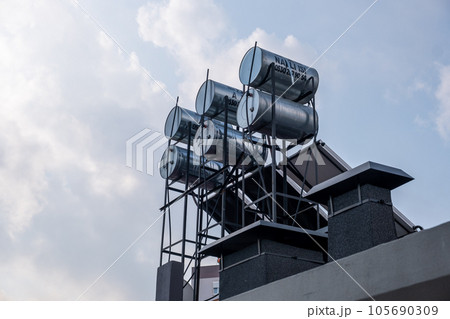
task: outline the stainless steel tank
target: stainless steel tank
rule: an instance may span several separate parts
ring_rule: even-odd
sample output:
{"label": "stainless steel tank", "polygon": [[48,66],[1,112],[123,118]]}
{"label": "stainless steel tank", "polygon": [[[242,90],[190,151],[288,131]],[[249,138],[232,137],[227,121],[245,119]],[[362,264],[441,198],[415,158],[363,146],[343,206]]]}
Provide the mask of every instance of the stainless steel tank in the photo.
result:
{"label": "stainless steel tank", "polygon": [[228,124],[237,125],[236,116],[237,109],[240,99],[243,95],[243,91],[237,89],[215,81],[208,80],[203,83],[198,92],[195,103],[196,112],[201,115],[216,119],[225,123],[225,98],[228,97]]}
{"label": "stainless steel tank", "polygon": [[[188,156],[188,150],[174,145],[170,145],[165,151],[162,156],[160,163],[160,174],[162,178],[179,182],[184,184],[186,181],[186,177],[187,171],[186,167]],[[209,161],[210,162],[203,161],[205,169],[201,168],[200,157],[196,156],[191,150],[188,158],[190,158],[189,167],[189,176],[188,183],[191,184],[201,182],[201,180],[210,176],[216,171],[221,169],[224,166],[220,163]],[[219,185],[223,180],[223,174],[218,174],[211,180],[206,183],[207,184],[202,186],[210,189]]]}
{"label": "stainless steel tank", "polygon": [[268,92],[272,94],[272,75],[270,66],[273,65],[275,69],[274,75],[275,77],[275,95],[282,96],[287,99],[304,104],[310,101],[317,90],[319,82],[319,76],[316,70],[256,46],[247,51],[240,65],[239,76],[242,84]]}
{"label": "stainless steel tank", "polygon": [[318,130],[318,116],[315,112],[316,125],[314,127],[314,112],[312,107],[296,103],[286,99],[276,97],[275,108],[275,119],[272,119],[272,99],[271,94],[250,88],[246,94],[242,97],[238,108],[237,117],[238,125],[243,128],[247,128],[253,131],[259,132],[263,134],[272,135],[272,121],[276,120],[276,137],[283,139],[295,139],[300,142],[314,135],[314,129]]}
{"label": "stainless steel tank", "polygon": [[263,145],[263,140],[253,136],[251,141],[247,138],[242,136],[243,133],[228,127],[227,132],[227,136],[225,136],[225,127],[223,123],[212,120],[206,120],[203,123],[196,132],[193,144],[194,153],[199,156],[203,156],[208,159],[220,162],[223,162],[223,139],[225,138],[228,145],[228,161],[230,165],[235,165],[243,153],[244,159],[240,164],[244,166],[248,166],[256,164],[263,165],[265,164],[267,157],[267,152]]}
{"label": "stainless steel tank", "polygon": [[199,125],[201,120],[201,116],[194,112],[183,108],[179,106],[176,106],[170,111],[165,123],[164,133],[166,137],[175,141],[180,141],[186,144],[188,143],[189,125],[188,127],[190,121],[191,125],[191,144]]}

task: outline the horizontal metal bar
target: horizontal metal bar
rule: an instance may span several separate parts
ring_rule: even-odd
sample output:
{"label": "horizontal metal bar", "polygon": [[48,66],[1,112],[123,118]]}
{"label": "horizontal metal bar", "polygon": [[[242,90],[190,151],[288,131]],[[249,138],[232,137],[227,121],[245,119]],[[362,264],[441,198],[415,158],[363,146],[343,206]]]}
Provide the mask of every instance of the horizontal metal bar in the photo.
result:
{"label": "horizontal metal bar", "polygon": [[256,258],[263,255],[270,255],[275,256],[292,259],[315,263],[318,264],[324,264],[327,262],[323,261],[316,260],[305,258],[304,258],[297,256],[291,256],[266,252],[262,252],[262,253],[254,255],[228,266],[222,269],[222,271],[227,270]]}
{"label": "horizontal metal bar", "polygon": [[[295,196],[287,194],[277,192],[277,194],[276,192],[277,196],[288,198],[292,199],[297,200],[301,199],[300,196]],[[305,202],[307,201],[306,199]]]}
{"label": "horizontal metal bar", "polygon": [[244,210],[245,209],[249,208],[252,204],[255,204],[263,200],[272,195],[272,193],[269,193],[252,202],[248,203],[248,205],[244,206]]}
{"label": "horizontal metal bar", "polygon": [[220,237],[209,235],[199,234],[200,237],[204,238],[217,240],[221,238]]}
{"label": "horizontal metal bar", "polygon": [[[177,241],[173,243],[172,243],[169,245],[165,247],[164,248],[164,249],[168,249],[169,248],[174,247],[179,244],[184,240],[181,239]],[[196,244],[196,241],[194,241],[190,239],[185,239],[185,241],[190,243],[192,244]]]}
{"label": "horizontal metal bar", "polygon": [[317,260],[306,258],[301,257],[297,256],[291,256],[287,255],[279,254],[268,252],[262,252],[261,255],[268,255],[275,256],[292,259],[305,261],[320,264],[325,264],[326,262],[322,260]]}
{"label": "horizontal metal bar", "polygon": [[181,238],[180,240],[177,241],[172,243],[169,245],[165,247],[164,248],[164,249],[168,249],[169,247],[173,247],[182,242]]}
{"label": "horizontal metal bar", "polygon": [[[167,254],[176,256],[181,257],[182,257],[182,254],[180,253],[175,252],[171,251],[163,250],[162,253],[166,253]],[[187,255],[186,253],[185,258],[194,259],[195,259],[195,257],[190,255]]]}
{"label": "horizontal metal bar", "polygon": [[239,265],[256,258],[260,256],[261,255],[257,254],[256,255],[249,257],[233,264],[223,268],[222,271],[224,271],[232,268]]}
{"label": "horizontal metal bar", "polygon": [[[186,190],[174,199],[160,208],[159,210],[162,211],[171,206],[176,202],[181,199],[185,197],[186,195],[191,193],[205,183],[206,183],[220,173],[224,173],[222,172],[229,167],[225,166],[223,168],[217,171],[213,174],[209,176],[203,181],[192,186]],[[220,185],[219,187],[216,188],[220,188]]]}
{"label": "horizontal metal bar", "polygon": [[201,233],[209,231],[211,229],[220,225],[219,223],[214,223],[216,224],[210,225],[206,228],[203,228],[202,231],[201,229],[199,233]]}
{"label": "horizontal metal bar", "polygon": [[310,207],[305,208],[293,214],[292,217],[296,217],[298,215],[311,209],[316,210],[314,206],[310,206]]}

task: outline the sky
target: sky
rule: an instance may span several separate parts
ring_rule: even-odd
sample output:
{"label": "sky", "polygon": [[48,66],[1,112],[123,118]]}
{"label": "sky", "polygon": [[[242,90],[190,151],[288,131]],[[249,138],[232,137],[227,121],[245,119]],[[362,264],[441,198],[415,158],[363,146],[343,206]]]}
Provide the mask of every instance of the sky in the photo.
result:
{"label": "sky", "polygon": [[[165,119],[177,96],[181,106],[194,110],[195,96],[209,69],[211,79],[240,88],[238,73],[240,61],[257,40],[259,46],[318,69],[320,80],[316,101],[320,127],[318,136],[353,167],[370,160],[402,169],[416,179],[393,191],[393,202],[413,223],[429,228],[448,221],[450,133],[450,4],[446,1],[339,1],[267,1],[167,0],[163,1],[51,0],[24,1],[0,0],[0,300],[113,300],[154,300],[161,231],[160,208],[163,204],[164,183],[154,165],[154,175],[126,165],[126,141],[145,129],[162,132]],[[181,209],[172,209],[174,221],[181,221]],[[162,156],[163,146],[154,153],[155,162]]]}

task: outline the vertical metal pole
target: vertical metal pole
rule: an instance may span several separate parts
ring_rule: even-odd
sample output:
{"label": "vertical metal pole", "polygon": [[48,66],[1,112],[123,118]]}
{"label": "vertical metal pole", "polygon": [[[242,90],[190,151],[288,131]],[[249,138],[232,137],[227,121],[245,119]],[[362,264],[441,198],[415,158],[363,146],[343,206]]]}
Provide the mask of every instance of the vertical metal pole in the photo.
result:
{"label": "vertical metal pole", "polygon": [[[181,256],[182,268],[184,272],[185,260],[186,237],[187,212],[188,200],[188,195],[185,195],[184,202],[183,222],[182,237],[182,249]],[[188,127],[188,142],[187,147],[188,145],[187,151],[188,157],[187,155],[186,169],[185,190],[186,191],[188,190],[189,178],[190,157],[191,141],[191,136],[192,124],[193,123],[189,122]]]}
{"label": "vertical metal pole", "polygon": [[202,236],[201,236],[203,224],[203,200],[204,190],[202,189],[199,196],[198,203],[199,203],[197,211],[197,222],[196,243],[195,266],[194,282],[193,287],[194,292],[193,299],[194,301],[198,301],[199,297],[200,270],[201,263],[201,259],[198,253],[201,248],[201,244]]}
{"label": "vertical metal pole", "polygon": [[[170,207],[169,207],[164,210],[164,212],[162,224],[161,241],[160,258],[160,266],[162,266],[163,257],[164,241],[165,232],[166,216],[167,211],[169,211],[169,218],[168,216],[169,224],[169,256],[168,260],[170,261],[170,257],[172,244],[171,237],[171,228],[170,211]],[[169,183],[168,178],[166,178],[165,185],[164,203],[166,206],[169,200]],[[175,107],[176,107],[175,112],[172,123],[170,135],[172,136],[174,125],[175,118],[178,110],[178,105],[179,97],[177,96]],[[169,148],[171,145],[171,140],[169,139],[167,147]],[[167,173],[168,171],[168,165],[167,167]]]}
{"label": "vertical metal pole", "polygon": [[[242,180],[242,201],[241,199],[242,207],[241,211],[242,217],[242,227],[245,227],[245,168],[243,165],[241,170]],[[243,135],[244,137],[244,132]]]}
{"label": "vertical metal pole", "polygon": [[357,188],[358,192],[358,204],[362,204],[362,197],[361,190],[361,186],[358,182]]}
{"label": "vertical metal pole", "polygon": [[329,205],[328,203],[329,209],[329,217],[334,215],[333,199],[331,195],[329,195]]}
{"label": "vertical metal pole", "polygon": [[[313,96],[311,101],[313,109],[314,132],[314,141],[313,139],[314,144],[313,144],[317,149],[317,140],[316,142],[318,130],[316,122],[316,113],[315,100],[315,96]],[[315,168],[315,185],[318,185],[319,181],[318,180],[318,162],[316,156],[314,156]],[[319,204],[316,205],[317,217],[316,223],[317,225],[317,229],[320,229],[320,212],[319,214],[320,209]],[[314,78],[311,78],[313,87],[314,87]]]}
{"label": "vertical metal pole", "polygon": [[[223,160],[224,166],[225,168],[228,164],[228,135],[227,137],[228,129],[228,103],[229,101],[227,95],[224,100],[225,104],[225,116],[224,127],[223,148],[222,147],[223,155]],[[222,221],[221,228],[221,237],[225,237],[225,230],[226,208],[226,188],[224,187],[222,191],[222,198],[221,221]],[[227,176],[226,170],[224,170],[223,175],[224,181],[226,180]]]}
{"label": "vertical metal pole", "polygon": [[[204,191],[202,188],[199,193],[198,203],[197,218],[196,246],[195,263],[194,288],[194,295],[193,297],[194,301],[198,301],[199,297],[200,270],[201,266],[201,257],[197,254],[200,250],[202,245],[203,219],[203,205]],[[203,103],[203,110],[201,118],[200,125],[203,126],[204,120],[204,115],[206,103],[206,99],[208,90],[209,70],[208,68],[206,74],[205,87],[205,91]],[[204,164],[204,149],[202,144],[202,150],[200,158],[199,173],[201,179],[203,179],[203,183],[205,183],[206,173]],[[203,128],[201,134],[201,139],[203,144]]]}
{"label": "vertical metal pole", "polygon": [[[202,200],[200,196],[200,192],[198,192],[198,205],[197,209],[196,228],[196,246],[194,258],[195,258],[194,263],[194,269],[193,286],[193,290],[194,292],[193,297],[193,301],[196,301],[197,291],[197,280],[198,276],[199,262],[200,258],[198,253],[201,247],[200,246],[200,236],[199,234],[201,230],[200,220],[200,216],[202,211]],[[201,175],[201,170],[200,173]]]}
{"label": "vertical metal pole", "polygon": [[238,171],[236,168],[235,172],[234,189],[235,195],[236,193],[235,199],[236,197],[235,203],[236,221],[238,221],[240,212],[238,208],[239,208],[239,204],[238,187]]}
{"label": "vertical metal pole", "polygon": [[276,197],[277,192],[276,187],[276,141],[275,143],[276,137],[276,124],[275,99],[275,68],[273,63],[271,69],[272,93],[272,138],[271,142],[272,172],[272,221],[276,223],[277,221],[277,216]]}
{"label": "vertical metal pole", "polygon": [[[166,214],[166,210],[164,210],[164,212],[162,224],[161,243],[160,252],[160,266],[162,266],[163,254],[164,244],[165,226]],[[168,201],[168,179],[166,179],[165,186],[164,204],[166,205]]]}
{"label": "vertical metal pole", "polygon": [[[286,155],[287,150],[286,145],[286,141],[284,140],[282,141],[283,145],[282,147],[283,149],[282,153],[283,158],[282,162],[283,180],[283,195],[287,195],[287,167],[286,169],[287,161],[287,153]],[[283,196],[283,208],[286,213],[288,208],[287,206],[288,200],[286,196]]]}

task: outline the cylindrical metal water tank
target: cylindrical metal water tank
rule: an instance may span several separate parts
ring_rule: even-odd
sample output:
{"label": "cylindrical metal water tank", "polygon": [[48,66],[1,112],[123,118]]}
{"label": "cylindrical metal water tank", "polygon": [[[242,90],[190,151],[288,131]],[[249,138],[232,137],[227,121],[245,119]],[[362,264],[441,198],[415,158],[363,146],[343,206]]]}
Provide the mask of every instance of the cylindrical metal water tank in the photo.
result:
{"label": "cylindrical metal water tank", "polygon": [[[175,145],[170,145],[165,151],[162,156],[160,163],[160,174],[162,178],[179,182],[184,184],[186,181],[188,152],[187,149],[182,148]],[[201,168],[200,157],[195,155],[192,151],[190,151],[189,158],[189,176],[188,183],[191,184],[201,182],[200,176],[203,179],[212,175],[216,171],[221,169],[224,165],[213,161],[205,162],[205,169]],[[210,189],[215,187],[223,181],[223,174],[218,174],[211,180],[206,183],[206,188]]]}
{"label": "cylindrical metal water tank", "polygon": [[225,122],[225,98],[228,97],[228,124],[237,125],[236,116],[237,109],[240,99],[243,95],[243,91],[237,89],[215,81],[207,80],[201,86],[197,94],[195,105],[197,114],[203,115]]}
{"label": "cylindrical metal water tank", "polygon": [[272,98],[270,94],[250,88],[242,98],[239,105],[237,115],[238,125],[243,128],[247,128],[254,131],[269,135],[272,135],[272,121],[276,120],[276,137],[283,139],[295,139],[299,142],[314,135],[315,131],[314,129],[318,130],[318,116],[315,112],[316,125],[314,127],[314,111],[312,107],[296,103],[286,99],[276,97],[275,108],[275,119],[272,119]]}
{"label": "cylindrical metal water tank", "polygon": [[167,138],[177,141],[180,141],[186,144],[188,143],[189,125],[189,121],[191,124],[191,144],[199,125],[201,120],[201,116],[194,112],[183,108],[179,106],[175,106],[170,112],[166,120],[165,125],[164,131]]}
{"label": "cylindrical metal water tank", "polygon": [[223,123],[211,120],[206,120],[198,129],[195,136],[193,145],[194,153],[199,156],[203,156],[208,159],[220,162],[223,162],[223,139],[225,138],[228,145],[228,164],[233,165],[237,164],[237,162],[243,153],[244,159],[240,164],[244,166],[250,166],[255,164],[264,165],[267,158],[267,152],[263,145],[263,140],[253,136],[251,141],[247,138],[242,136],[243,133],[228,127],[227,132],[227,136],[225,137],[225,128]]}
{"label": "cylindrical metal water tank", "polygon": [[281,96],[287,99],[304,104],[310,101],[317,90],[319,82],[319,78],[317,70],[306,66],[258,47],[253,47],[247,51],[240,65],[239,76],[242,84],[268,92],[272,94],[272,81],[271,64],[275,69],[274,75],[275,77],[275,95]]}

